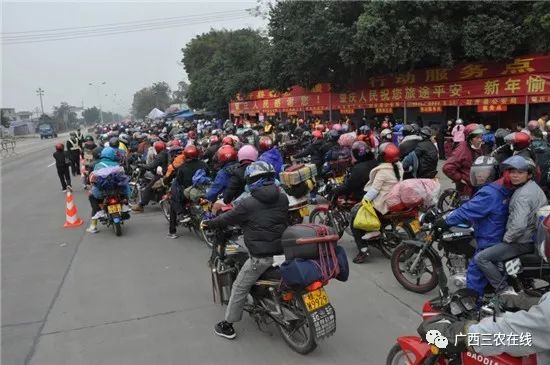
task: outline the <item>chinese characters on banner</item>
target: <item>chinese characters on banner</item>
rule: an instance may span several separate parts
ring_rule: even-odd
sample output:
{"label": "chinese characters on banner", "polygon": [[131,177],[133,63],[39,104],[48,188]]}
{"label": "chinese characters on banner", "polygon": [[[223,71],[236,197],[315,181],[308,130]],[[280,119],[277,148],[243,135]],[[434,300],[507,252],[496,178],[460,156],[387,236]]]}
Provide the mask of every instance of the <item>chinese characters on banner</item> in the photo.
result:
{"label": "chinese characters on banner", "polygon": [[482,112],[503,112],[507,111],[507,105],[502,105],[498,104],[494,105],[495,104],[491,104],[489,105],[478,105],[477,107],[477,111],[481,113]]}
{"label": "chinese characters on banner", "polygon": [[442,106],[421,106],[420,108],[420,112],[423,113],[439,113],[443,111]]}
{"label": "chinese characters on banner", "polygon": [[381,109],[411,107],[432,107],[432,112],[445,106],[468,105],[493,105],[524,104],[526,95],[532,103],[549,103],[550,93],[550,56],[527,56],[518,58],[506,64],[473,64],[463,65],[453,69],[435,69],[417,70],[408,73],[373,77],[361,88],[332,93],[329,84],[319,84],[308,90],[295,86],[288,93],[279,94],[266,90],[259,90],[249,94],[249,99],[230,103],[231,114],[252,113],[299,112],[308,111],[339,110],[344,114],[353,114],[352,110],[367,108]]}

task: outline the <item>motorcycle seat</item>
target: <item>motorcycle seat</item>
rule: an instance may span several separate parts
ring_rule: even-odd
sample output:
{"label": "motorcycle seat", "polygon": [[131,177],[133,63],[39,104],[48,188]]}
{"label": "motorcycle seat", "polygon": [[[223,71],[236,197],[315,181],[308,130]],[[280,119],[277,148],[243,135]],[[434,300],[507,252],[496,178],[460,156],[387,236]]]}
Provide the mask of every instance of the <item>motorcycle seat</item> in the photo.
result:
{"label": "motorcycle seat", "polygon": [[272,266],[263,273],[258,280],[281,280],[281,273],[279,268],[278,267],[274,267]]}
{"label": "motorcycle seat", "polygon": [[520,260],[523,266],[540,266],[543,262],[543,261],[539,255],[535,253],[529,253],[520,256]]}

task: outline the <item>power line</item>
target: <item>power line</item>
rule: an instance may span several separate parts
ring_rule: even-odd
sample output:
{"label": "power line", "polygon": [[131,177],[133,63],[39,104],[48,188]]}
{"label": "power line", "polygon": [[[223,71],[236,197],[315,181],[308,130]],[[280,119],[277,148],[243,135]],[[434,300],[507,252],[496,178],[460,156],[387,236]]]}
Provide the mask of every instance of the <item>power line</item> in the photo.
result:
{"label": "power line", "polygon": [[[126,30],[108,31],[98,32],[87,34],[88,33],[77,35],[70,35],[59,37],[46,37],[31,39],[4,40],[0,45],[10,45],[21,44],[38,43],[62,40],[97,37],[109,35],[122,34],[142,31],[166,29],[180,27],[210,23],[219,20],[219,18],[214,19],[203,19],[203,20],[186,23],[182,23],[158,25],[151,25],[144,27]],[[250,15],[243,15],[239,16],[235,16],[229,19],[225,19],[225,21],[242,20],[250,17]]]}
{"label": "power line", "polygon": [[[154,23],[135,25],[116,26],[99,29],[92,29],[86,30],[65,32],[52,34],[42,34],[19,36],[5,37],[1,40],[4,42],[11,42],[31,40],[46,39],[52,38],[52,39],[61,37],[88,34],[99,34],[107,32],[143,29],[143,28],[147,29],[153,26],[162,26],[160,27],[187,23],[178,19],[177,20],[167,21],[160,23]],[[208,16],[204,16],[200,18],[189,19],[187,22],[214,21],[219,19],[219,16],[215,15],[210,15]],[[236,14],[231,17],[251,16],[249,15],[242,14],[240,15]]]}
{"label": "power line", "polygon": [[248,12],[252,9],[238,9],[240,10],[235,10],[215,12],[182,16],[169,17],[161,18],[155,18],[151,19],[130,21],[114,23],[107,23],[95,25],[87,26],[70,27],[60,28],[53,28],[37,30],[22,31],[10,32],[1,32],[2,36],[12,34],[44,33],[53,32],[63,30],[73,30],[99,27],[119,25],[139,23],[148,22],[152,22],[169,20],[183,18],[188,18],[199,17],[207,15],[222,14],[239,13],[244,11]]}

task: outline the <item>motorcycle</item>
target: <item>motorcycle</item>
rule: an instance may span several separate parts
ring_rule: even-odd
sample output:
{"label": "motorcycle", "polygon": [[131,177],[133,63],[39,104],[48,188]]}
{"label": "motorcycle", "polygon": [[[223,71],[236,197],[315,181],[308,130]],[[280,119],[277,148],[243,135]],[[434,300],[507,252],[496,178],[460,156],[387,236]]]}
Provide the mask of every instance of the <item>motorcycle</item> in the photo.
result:
{"label": "motorcycle", "polygon": [[[386,361],[386,365],[482,365],[494,364],[509,365],[537,365],[536,354],[519,358],[511,356],[505,353],[497,356],[488,356],[470,352],[454,353],[447,353],[436,346],[423,342],[419,336],[402,336],[397,338],[397,342],[390,350]],[[477,304],[479,299],[475,291],[468,289],[460,289],[452,295],[448,294],[447,281],[443,276],[439,279],[440,290],[440,296],[426,302],[423,306],[423,319],[425,320],[444,312],[450,320],[479,320],[483,317],[497,314],[492,311],[486,311],[483,307],[479,308]],[[500,306],[498,298],[495,303],[495,308],[499,311]],[[509,272],[511,276],[515,272]]]}
{"label": "motorcycle", "polygon": [[[391,258],[391,267],[395,278],[405,289],[418,293],[425,293],[430,291],[438,285],[439,277],[446,276],[442,258],[445,258],[445,266],[450,274],[451,282],[458,288],[464,288],[466,284],[466,274],[469,260],[473,258],[475,251],[475,242],[472,228],[467,226],[456,226],[444,231],[437,230],[433,225],[437,218],[441,216],[441,212],[436,208],[432,208],[420,217],[421,232],[419,236],[422,240],[407,240],[402,242],[394,251]],[[550,264],[543,263],[539,256],[534,253],[520,255],[516,265],[522,265],[522,272],[515,278],[508,277],[510,283],[517,291],[526,290],[536,290],[534,278],[550,283]],[[424,282],[421,281],[426,275],[428,279]],[[516,262],[515,258],[506,262]],[[488,286],[488,291],[492,290],[492,286]]]}
{"label": "motorcycle", "polygon": [[115,232],[116,236],[122,236],[122,226],[124,221],[130,218],[129,212],[122,212],[122,205],[127,203],[123,201],[118,193],[109,192],[105,194],[105,198],[103,199],[103,203],[99,205],[105,211],[105,216],[98,219],[103,224],[108,226],[112,226]]}
{"label": "motorcycle", "polygon": [[[139,165],[133,169],[129,184],[130,186],[130,190],[129,203],[133,205],[138,204],[141,200],[143,192],[150,183],[155,179],[155,175],[152,171],[144,170]],[[160,203],[165,195],[167,187],[162,187],[155,189],[154,187],[152,196],[151,201]],[[169,210],[163,209],[163,213],[166,218],[169,219]]]}
{"label": "motorcycle", "polygon": [[[317,281],[304,288],[294,289],[285,288],[281,283],[281,275],[278,267],[271,267],[260,277],[251,291],[245,309],[256,322],[259,329],[265,331],[269,324],[275,323],[283,339],[291,349],[301,354],[308,354],[316,348],[318,341],[334,334],[336,327],[335,311],[324,288],[327,283]],[[241,267],[248,258],[248,254],[245,248],[227,241],[238,233],[233,227],[214,231],[214,244],[209,264],[211,271],[214,302],[219,302],[223,305],[228,303],[230,298],[232,285]],[[304,244],[314,244],[336,239],[333,235],[321,237],[304,239]]]}

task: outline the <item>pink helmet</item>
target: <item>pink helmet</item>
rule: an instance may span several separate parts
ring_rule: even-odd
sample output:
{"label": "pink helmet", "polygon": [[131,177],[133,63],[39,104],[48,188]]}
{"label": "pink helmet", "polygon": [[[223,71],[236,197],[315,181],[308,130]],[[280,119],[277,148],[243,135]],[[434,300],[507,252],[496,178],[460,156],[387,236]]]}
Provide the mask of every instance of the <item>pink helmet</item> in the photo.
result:
{"label": "pink helmet", "polygon": [[342,125],[338,123],[337,123],[333,125],[332,126],[332,130],[341,131],[342,127]]}
{"label": "pink helmet", "polygon": [[248,144],[241,147],[238,152],[238,161],[240,162],[244,160],[252,161],[256,161],[258,157],[258,153],[257,149],[253,146],[249,144]]}
{"label": "pink helmet", "polygon": [[540,127],[540,126],[537,120],[530,120],[527,125],[527,129],[530,131],[534,131],[536,129]]}

